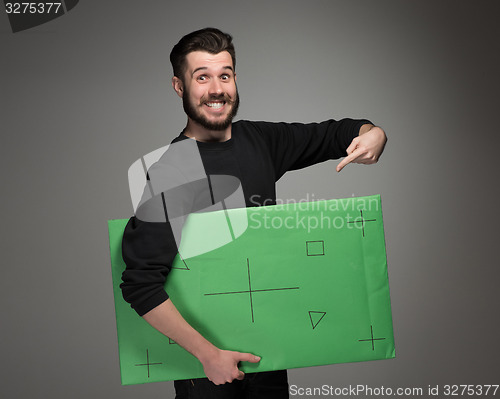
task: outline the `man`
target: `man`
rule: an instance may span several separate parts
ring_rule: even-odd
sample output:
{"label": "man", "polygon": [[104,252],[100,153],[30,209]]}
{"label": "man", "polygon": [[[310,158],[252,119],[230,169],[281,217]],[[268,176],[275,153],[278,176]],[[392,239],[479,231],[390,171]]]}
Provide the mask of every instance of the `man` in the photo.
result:
{"label": "man", "polygon": [[[185,140],[195,140],[209,181],[212,175],[234,175],[241,183],[246,207],[276,203],[275,183],[286,171],[301,168],[330,159],[345,157],[336,167],[338,172],[349,163],[371,164],[376,162],[384,149],[386,138],[384,131],[365,120],[344,119],[339,121],[330,120],[321,123],[297,124],[240,121],[233,123],[239,104],[235,68],[235,54],[231,36],[213,28],[207,28],[185,35],[173,49],[170,56],[174,72],[172,87],[182,100],[187,119],[186,128],[172,143],[181,143]],[[172,226],[168,223],[152,223],[133,216],[125,229],[123,241],[123,257],[128,267],[123,274],[122,290],[124,297],[147,322],[191,353],[202,363],[207,379],[175,381],[177,398],[193,397],[200,398],[287,398],[288,394],[286,371],[245,374],[237,368],[239,362],[259,362],[260,358],[252,353],[243,353],[217,348],[188,324],[176,309],[163,288],[165,280],[177,251]]]}

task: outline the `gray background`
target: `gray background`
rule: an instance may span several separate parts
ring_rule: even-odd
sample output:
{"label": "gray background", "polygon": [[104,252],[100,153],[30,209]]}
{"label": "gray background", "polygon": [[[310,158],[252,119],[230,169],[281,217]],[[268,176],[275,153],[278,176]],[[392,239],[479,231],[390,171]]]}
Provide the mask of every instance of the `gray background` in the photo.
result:
{"label": "gray background", "polygon": [[390,360],[290,370],[290,383],[302,386],[365,384],[375,387],[425,387],[438,384],[499,384],[498,249],[498,139],[499,48],[498,3],[494,1],[213,1],[209,2],[123,1],[82,1],[70,13],[47,24],[14,35],[10,31],[6,15],[0,15],[2,224],[1,233],[1,396],[8,398],[173,398],[171,382],[122,387],[120,383],[106,220],[129,217],[132,211],[127,184],[127,168],[143,154],[169,143],[186,124],[180,100],[170,87],[169,51],[182,35],[201,27],[216,26],[233,34],[236,46],[238,83],[242,102],[238,118],[277,121],[317,121],[348,116],[369,118],[385,129],[390,139],[380,163],[375,166],[350,165],[338,175],[333,161],[286,175],[278,184],[278,196],[283,199],[316,199],[382,194],[397,358]]}

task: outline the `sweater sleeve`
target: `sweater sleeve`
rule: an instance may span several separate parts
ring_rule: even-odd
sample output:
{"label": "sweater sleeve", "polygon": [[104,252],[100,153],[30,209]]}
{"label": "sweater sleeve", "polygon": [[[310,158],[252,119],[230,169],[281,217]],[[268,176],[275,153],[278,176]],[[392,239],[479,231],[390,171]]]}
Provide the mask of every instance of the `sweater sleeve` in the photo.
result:
{"label": "sweater sleeve", "polygon": [[126,267],[122,275],[122,282],[120,286],[123,297],[140,316],[151,310],[169,298],[164,288],[166,278],[172,267],[174,259],[178,252],[177,244],[180,240],[182,228],[186,217],[192,207],[191,202],[194,196],[191,186],[181,172],[179,167],[186,157],[186,149],[181,146],[171,146],[167,152],[147,170],[147,183],[143,188],[143,196],[135,212],[135,216],[131,218],[125,228],[122,243],[122,254]]}
{"label": "sweater sleeve", "polygon": [[122,243],[122,255],[127,267],[122,275],[122,282],[120,286],[124,299],[131,304],[132,308],[141,316],[168,299],[168,294],[164,291],[164,286],[167,275],[170,271],[174,259],[177,253],[177,249],[170,222],[144,222],[132,216],[125,228]]}
{"label": "sweater sleeve", "polygon": [[357,120],[346,118],[337,121],[332,119],[319,123],[285,123],[255,122],[255,126],[267,144],[273,161],[277,181],[286,171],[299,169],[331,159],[337,159],[347,155],[346,150],[353,139],[358,136],[360,127],[364,124],[371,124],[370,120],[362,119]]}

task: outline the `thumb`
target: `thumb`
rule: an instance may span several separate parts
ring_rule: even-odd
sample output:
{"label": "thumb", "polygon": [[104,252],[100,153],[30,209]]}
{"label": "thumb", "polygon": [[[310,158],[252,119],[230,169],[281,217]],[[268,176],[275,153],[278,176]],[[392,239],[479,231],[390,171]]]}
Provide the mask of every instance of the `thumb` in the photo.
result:
{"label": "thumb", "polygon": [[239,373],[237,377],[235,378],[238,380],[243,380],[245,376],[245,373],[240,370],[239,369]]}
{"label": "thumb", "polygon": [[238,359],[240,360],[238,361],[244,361],[254,363],[258,363],[261,359],[260,357],[249,353],[239,353]]}
{"label": "thumb", "polygon": [[359,136],[358,136],[353,139],[348,147],[347,146],[346,153],[349,155],[355,150],[358,145],[360,138]]}

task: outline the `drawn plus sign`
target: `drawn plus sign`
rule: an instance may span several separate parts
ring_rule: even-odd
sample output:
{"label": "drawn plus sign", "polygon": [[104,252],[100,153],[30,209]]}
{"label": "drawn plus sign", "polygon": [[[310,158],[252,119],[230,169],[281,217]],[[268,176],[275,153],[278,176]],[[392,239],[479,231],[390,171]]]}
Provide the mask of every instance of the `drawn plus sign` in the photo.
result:
{"label": "drawn plus sign", "polygon": [[288,290],[295,290],[300,288],[298,287],[277,288],[259,289],[252,289],[250,269],[249,260],[247,257],[248,286],[248,290],[238,291],[224,292],[210,293],[204,294],[205,296],[216,295],[239,294],[249,293],[250,304],[252,323],[254,323],[253,298],[252,294],[259,292],[279,291]]}
{"label": "drawn plus sign", "polygon": [[362,227],[363,237],[365,237],[365,233],[364,228],[365,222],[377,221],[375,220],[377,219],[365,219],[363,218],[363,214],[362,210],[360,210],[361,218],[356,220],[347,222],[348,223],[357,223],[361,222]]}
{"label": "drawn plus sign", "polygon": [[148,348],[146,351],[147,359],[146,363],[141,364],[137,364],[134,366],[147,366],[148,379],[150,376],[150,366],[155,365],[159,365],[163,363],[159,362],[155,363],[150,363],[149,358],[149,353]]}
{"label": "drawn plus sign", "polygon": [[369,339],[361,339],[357,341],[371,341],[372,343],[372,350],[374,350],[374,341],[381,340],[385,340],[385,338],[374,338],[373,335],[373,327],[371,326],[370,325],[371,329],[371,338]]}

